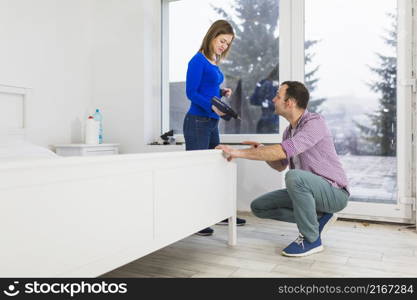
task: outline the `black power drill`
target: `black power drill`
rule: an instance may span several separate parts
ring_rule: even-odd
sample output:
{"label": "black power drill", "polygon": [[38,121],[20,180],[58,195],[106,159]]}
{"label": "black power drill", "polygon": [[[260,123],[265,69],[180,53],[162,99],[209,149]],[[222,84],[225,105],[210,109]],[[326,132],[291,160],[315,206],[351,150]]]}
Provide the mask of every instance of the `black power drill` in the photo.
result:
{"label": "black power drill", "polygon": [[225,102],[221,99],[215,96],[212,99],[212,104],[222,112],[226,114],[223,116],[220,117],[228,122],[232,117],[236,119],[240,119],[239,115]]}

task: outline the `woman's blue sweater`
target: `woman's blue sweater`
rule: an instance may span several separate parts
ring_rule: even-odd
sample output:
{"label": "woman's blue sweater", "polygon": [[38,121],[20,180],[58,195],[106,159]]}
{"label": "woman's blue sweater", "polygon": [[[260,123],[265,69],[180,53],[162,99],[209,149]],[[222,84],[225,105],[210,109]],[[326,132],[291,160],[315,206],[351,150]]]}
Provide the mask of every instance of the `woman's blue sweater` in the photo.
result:
{"label": "woman's blue sweater", "polygon": [[189,114],[208,117],[216,119],[220,118],[211,108],[211,100],[213,96],[221,97],[220,85],[223,81],[224,77],[218,66],[210,63],[204,55],[200,51],[189,61],[186,79],[186,94],[189,100],[191,100],[191,105],[188,111]]}

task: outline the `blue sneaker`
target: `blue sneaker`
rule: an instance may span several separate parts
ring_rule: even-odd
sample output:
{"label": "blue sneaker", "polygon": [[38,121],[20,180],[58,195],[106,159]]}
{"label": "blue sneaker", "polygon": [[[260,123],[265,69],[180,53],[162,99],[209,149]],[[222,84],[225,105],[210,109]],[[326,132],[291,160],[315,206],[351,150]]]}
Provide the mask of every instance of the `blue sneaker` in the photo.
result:
{"label": "blue sneaker", "polygon": [[282,255],[292,257],[301,257],[306,256],[323,251],[325,249],[322,245],[320,235],[317,240],[311,243],[304,239],[304,237],[300,234],[299,233],[299,237],[282,251]]}
{"label": "blue sneaker", "polygon": [[322,217],[318,220],[319,224],[319,232],[320,236],[327,231],[331,224],[335,223],[337,219],[337,214],[333,213],[324,213]]}

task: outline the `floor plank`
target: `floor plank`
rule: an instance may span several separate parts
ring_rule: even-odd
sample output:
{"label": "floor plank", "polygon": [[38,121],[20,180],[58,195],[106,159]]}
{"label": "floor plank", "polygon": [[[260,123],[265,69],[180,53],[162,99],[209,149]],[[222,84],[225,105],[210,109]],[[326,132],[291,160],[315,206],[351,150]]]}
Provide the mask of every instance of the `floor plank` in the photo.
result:
{"label": "floor plank", "polygon": [[220,277],[269,277],[273,278],[290,277],[417,277],[417,234],[415,229],[410,229],[397,224],[379,224],[338,220],[326,234],[323,238],[324,251],[304,258],[288,258],[281,255],[281,251],[298,236],[297,227],[293,224],[270,220],[260,219],[246,213],[240,216],[247,219],[247,226],[238,227],[238,246],[232,247],[227,245],[227,226],[213,226],[215,232],[213,236],[205,237],[193,235],[103,275],[102,277],[179,277],[183,278]]}

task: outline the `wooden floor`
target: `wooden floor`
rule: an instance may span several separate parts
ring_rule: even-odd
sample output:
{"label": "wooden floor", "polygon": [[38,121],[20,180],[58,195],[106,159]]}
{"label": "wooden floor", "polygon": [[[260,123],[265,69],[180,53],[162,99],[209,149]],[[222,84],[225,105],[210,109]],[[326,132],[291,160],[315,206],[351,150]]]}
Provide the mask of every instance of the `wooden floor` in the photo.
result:
{"label": "wooden floor", "polygon": [[362,222],[344,221],[338,220],[327,232],[323,237],[324,251],[304,258],[288,258],[280,255],[282,249],[295,239],[298,233],[295,224],[260,219],[248,214],[239,215],[247,219],[248,224],[243,227],[238,227],[238,244],[234,247],[227,246],[227,226],[214,225],[214,236],[204,237],[193,235],[169,246],[146,256],[106,274],[102,277],[259,277],[417,277],[417,234],[415,228],[411,229],[401,225],[383,224],[371,224]]}

